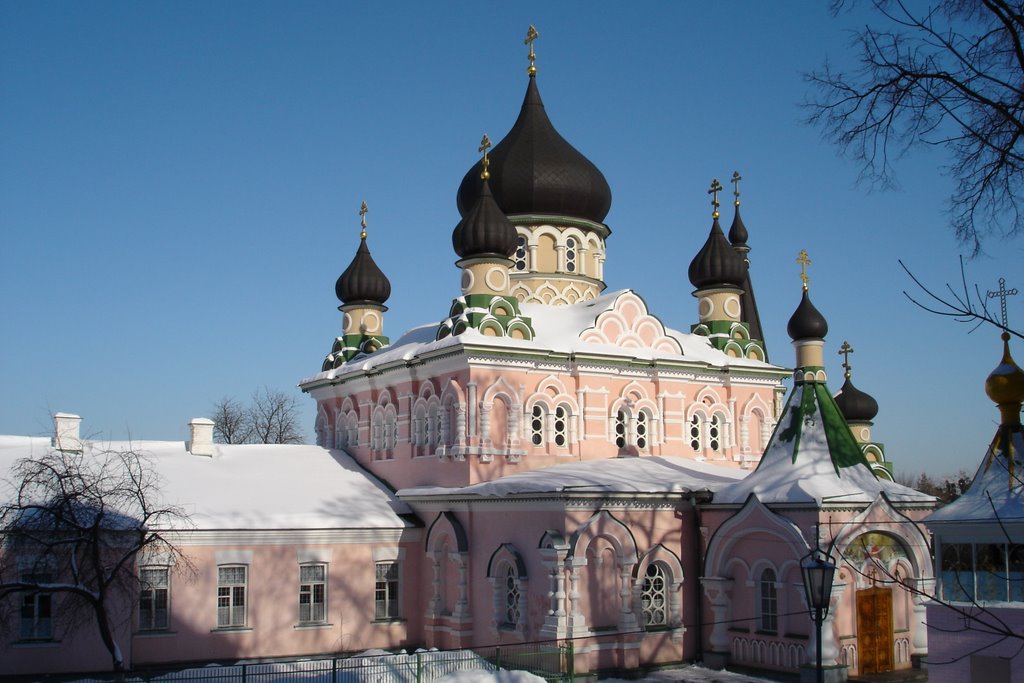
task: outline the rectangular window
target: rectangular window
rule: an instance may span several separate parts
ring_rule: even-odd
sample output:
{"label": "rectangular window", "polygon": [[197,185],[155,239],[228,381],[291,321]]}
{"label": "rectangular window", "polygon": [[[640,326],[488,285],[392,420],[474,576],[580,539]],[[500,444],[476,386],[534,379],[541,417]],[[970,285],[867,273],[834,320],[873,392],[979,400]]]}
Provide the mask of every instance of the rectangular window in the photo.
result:
{"label": "rectangular window", "polygon": [[139,630],[166,630],[169,626],[169,569],[165,567],[149,567],[140,569]]}
{"label": "rectangular window", "polygon": [[394,562],[381,562],[376,564],[375,605],[375,619],[381,620],[386,619],[394,619],[399,617],[398,600],[399,577],[398,564]]}
{"label": "rectangular window", "polygon": [[218,581],[217,624],[218,628],[236,628],[246,626],[247,588],[247,566],[224,566],[218,567]]}
{"label": "rectangular window", "polygon": [[[20,637],[27,640],[46,640],[52,638],[52,595],[44,591],[31,591],[23,595],[21,610]],[[52,581],[52,576],[45,574],[29,574],[22,577],[22,581],[29,583],[44,584]]]}
{"label": "rectangular window", "polygon": [[299,611],[298,623],[322,623],[326,621],[326,564],[305,564],[300,566]]}

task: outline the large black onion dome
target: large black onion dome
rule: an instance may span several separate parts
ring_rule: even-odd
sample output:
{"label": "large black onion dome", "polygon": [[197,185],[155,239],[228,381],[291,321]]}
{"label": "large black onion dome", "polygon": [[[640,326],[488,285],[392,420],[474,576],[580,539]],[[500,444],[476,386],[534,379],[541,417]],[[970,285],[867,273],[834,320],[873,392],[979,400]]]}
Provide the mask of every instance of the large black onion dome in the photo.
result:
{"label": "large black onion dome", "polygon": [[847,422],[870,421],[877,415],[879,408],[877,401],[870,395],[856,388],[853,384],[848,375],[839,393],[835,396],[835,400]]}
{"label": "large black onion dome", "polygon": [[[494,199],[506,215],[529,214],[547,214],[582,218],[601,223],[611,207],[611,191],[605,177],[597,167],[571,145],[555,130],[546,113],[536,83],[535,76],[531,75],[525,98],[518,118],[509,133],[494,147],[489,156],[490,184]],[[481,191],[481,162],[477,162],[466,174],[460,186],[457,197],[458,209],[463,216],[474,206]]]}
{"label": "large black onion dome", "polygon": [[728,238],[733,247],[747,247],[748,232],[742,220],[740,213],[740,207],[736,206],[733,220],[728,234]]}
{"label": "large black onion dome", "polygon": [[715,218],[707,241],[690,263],[688,274],[689,280],[696,289],[719,286],[728,286],[741,287],[747,271],[747,266],[744,260],[730,244],[725,237],[717,218]]}
{"label": "large black onion dome", "polygon": [[828,324],[822,314],[814,307],[809,298],[808,292],[804,288],[800,304],[788,322],[787,331],[792,340],[797,341],[807,339],[824,339],[828,331]]}
{"label": "large black onion dome", "polygon": [[391,292],[391,286],[389,281],[374,261],[367,246],[365,235],[361,240],[357,253],[350,264],[337,280],[335,289],[337,297],[343,304],[356,304],[365,303],[383,305],[389,297]]}
{"label": "large black onion dome", "polygon": [[515,228],[498,206],[492,195],[488,181],[482,181],[482,189],[474,204],[455,227],[452,236],[452,241],[455,252],[461,257],[465,258],[477,256],[500,256],[508,259],[517,249],[517,233]]}

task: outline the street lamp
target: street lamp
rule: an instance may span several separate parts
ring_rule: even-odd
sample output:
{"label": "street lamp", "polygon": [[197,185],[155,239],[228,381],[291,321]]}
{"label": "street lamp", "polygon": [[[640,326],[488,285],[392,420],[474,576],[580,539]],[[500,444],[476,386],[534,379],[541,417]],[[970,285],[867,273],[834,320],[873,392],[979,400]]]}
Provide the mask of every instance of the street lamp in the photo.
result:
{"label": "street lamp", "polygon": [[820,541],[816,540],[816,548],[801,560],[801,570],[811,618],[815,623],[817,635],[817,683],[823,683],[824,675],[822,661],[822,627],[829,610],[829,605],[832,586],[837,565],[832,561],[830,556],[820,548]]}

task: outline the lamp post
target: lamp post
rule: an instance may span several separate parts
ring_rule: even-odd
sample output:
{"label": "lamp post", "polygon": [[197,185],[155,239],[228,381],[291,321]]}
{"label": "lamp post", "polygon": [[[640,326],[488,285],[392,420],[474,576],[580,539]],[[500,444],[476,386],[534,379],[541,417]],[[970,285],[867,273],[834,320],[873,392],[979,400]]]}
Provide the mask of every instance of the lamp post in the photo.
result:
{"label": "lamp post", "polygon": [[823,683],[824,677],[822,661],[822,627],[829,610],[829,605],[832,586],[836,569],[836,565],[831,558],[820,546],[820,540],[816,538],[816,548],[801,560],[801,568],[810,614],[816,626],[817,642],[817,683]]}

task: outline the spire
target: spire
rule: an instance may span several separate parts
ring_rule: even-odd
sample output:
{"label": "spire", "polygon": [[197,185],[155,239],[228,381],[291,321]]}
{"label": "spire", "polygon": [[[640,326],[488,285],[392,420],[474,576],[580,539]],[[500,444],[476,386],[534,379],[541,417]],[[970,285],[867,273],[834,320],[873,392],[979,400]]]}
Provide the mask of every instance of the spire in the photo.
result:
{"label": "spire", "polygon": [[741,287],[744,292],[740,295],[741,315],[741,321],[747,325],[751,339],[759,340],[764,352],[763,360],[769,360],[751,278],[748,239],[748,232],[740,213],[740,191],[739,184],[742,178],[738,171],[734,171],[731,180],[733,184],[734,206],[734,217],[728,235],[728,239],[737,253],[741,255],[746,265],[746,270]]}
{"label": "spire", "polygon": [[391,290],[390,282],[374,261],[367,245],[367,230],[366,215],[368,211],[366,203],[362,201],[359,213],[360,219],[360,243],[355,256],[349,265],[337,280],[335,289],[337,297],[343,305],[366,303],[382,307],[390,296]]}
{"label": "spire", "polygon": [[[490,151],[490,189],[497,204],[506,215],[539,215],[575,218],[601,223],[611,207],[611,191],[604,176],[596,166],[562,137],[548,118],[537,84],[533,42],[538,34],[532,25],[525,42],[530,46],[530,66],[527,91],[517,120],[507,135]],[[463,216],[473,206],[482,189],[481,162],[477,162],[465,175],[457,193],[457,207]]]}
{"label": "spire", "polygon": [[726,239],[719,222],[719,209],[718,193],[722,190],[722,186],[716,177],[707,192],[712,196],[712,217],[713,221],[710,233],[704,245],[691,262],[688,271],[688,276],[691,283],[697,290],[719,287],[731,287],[739,289],[746,274],[746,266],[743,259]]}
{"label": "spire", "polygon": [[464,215],[453,231],[452,240],[454,249],[461,258],[488,257],[496,257],[507,260],[515,251],[517,242],[517,234],[515,228],[495,202],[489,186],[489,165],[488,150],[491,146],[491,140],[484,134],[478,150],[483,155],[480,164],[481,191],[472,207]]}
{"label": "spire", "polygon": [[844,341],[838,352],[844,359],[843,365],[845,382],[835,397],[836,402],[844,416],[848,422],[863,422],[870,423],[878,413],[878,403],[872,396],[856,388],[853,384],[851,378],[852,367],[849,362],[849,355],[855,351],[848,341]]}
{"label": "spire", "polygon": [[796,260],[801,266],[801,277],[803,291],[800,304],[788,322],[787,331],[792,340],[796,342],[807,340],[823,340],[828,333],[828,324],[824,317],[811,303],[808,292],[808,284],[810,279],[807,275],[807,266],[812,263],[805,250],[801,250]]}

